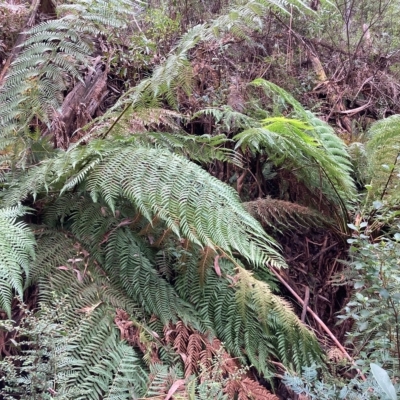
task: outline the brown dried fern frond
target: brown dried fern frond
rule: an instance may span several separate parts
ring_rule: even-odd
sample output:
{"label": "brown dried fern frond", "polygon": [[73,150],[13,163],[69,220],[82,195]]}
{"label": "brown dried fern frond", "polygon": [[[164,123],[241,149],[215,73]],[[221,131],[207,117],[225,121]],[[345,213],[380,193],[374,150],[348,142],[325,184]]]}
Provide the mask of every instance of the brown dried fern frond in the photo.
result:
{"label": "brown dried fern frond", "polygon": [[244,206],[251,215],[260,221],[265,228],[277,231],[281,233],[288,229],[293,230],[300,231],[310,227],[318,227],[326,225],[329,222],[320,213],[307,207],[287,201],[267,197],[267,198],[244,203]]}
{"label": "brown dried fern frond", "polygon": [[199,366],[199,362],[201,358],[201,354],[207,346],[204,335],[194,331],[185,325],[182,321],[178,321],[176,325],[167,326],[164,330],[165,336],[165,340],[168,344],[172,344],[175,350],[182,358],[185,368],[185,376],[188,377],[197,372]]}
{"label": "brown dried fern frond", "polygon": [[239,400],[278,400],[279,398],[270,392],[265,388],[255,381],[248,377],[239,377],[239,379],[229,379],[223,391],[231,398],[235,398]]}
{"label": "brown dried fern frond", "polygon": [[173,344],[174,349],[181,355],[185,369],[185,378],[202,371],[198,377],[200,382],[204,382],[210,379],[210,374],[215,367],[215,362],[217,359],[218,367],[218,372],[211,377],[214,380],[220,380],[223,386],[223,392],[227,394],[230,398],[236,398],[240,400],[277,400],[278,398],[257,382],[249,377],[245,370],[241,369],[239,361],[235,358],[231,357],[229,353],[225,351],[220,340],[216,338],[212,339],[184,325],[183,321],[179,321],[175,326],[171,324],[164,329],[166,344]]}
{"label": "brown dried fern frond", "polygon": [[161,361],[158,356],[158,345],[152,338],[144,329],[140,324],[130,318],[129,314],[125,311],[121,309],[116,309],[116,314],[114,321],[120,331],[122,340],[126,340],[129,344],[140,349],[140,350],[144,355],[144,359],[148,361],[150,365]]}

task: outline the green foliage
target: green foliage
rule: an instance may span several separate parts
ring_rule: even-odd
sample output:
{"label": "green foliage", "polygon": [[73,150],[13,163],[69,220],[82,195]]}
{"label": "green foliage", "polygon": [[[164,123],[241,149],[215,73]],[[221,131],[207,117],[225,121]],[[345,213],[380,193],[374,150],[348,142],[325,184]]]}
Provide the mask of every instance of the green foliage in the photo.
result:
{"label": "green foliage", "polygon": [[245,348],[245,356],[249,361],[253,365],[266,376],[270,375],[272,368],[269,362],[270,356],[279,358],[287,365],[293,365],[293,368],[300,369],[302,364],[310,365],[313,360],[319,360],[320,355],[319,350],[315,345],[314,337],[300,322],[286,301],[272,293],[268,284],[256,278],[248,271],[242,268],[234,269],[234,265],[223,259],[218,260],[218,264],[221,269],[223,278],[219,276],[209,267],[205,274],[205,280],[202,286],[198,285],[200,270],[188,263],[193,262],[197,264],[196,259],[184,259],[186,264],[178,266],[180,273],[175,284],[176,291],[187,301],[195,305],[198,310],[200,318],[207,326],[211,326],[231,354],[241,358],[245,364],[242,348]]}
{"label": "green foliage", "polygon": [[83,399],[131,399],[141,395],[146,387],[148,372],[141,358],[143,356],[131,346],[121,340],[118,332],[113,322],[113,310],[100,307],[87,317],[79,332],[81,336],[77,336],[74,341],[76,347],[74,355],[83,361],[81,368],[75,368],[77,378],[69,384],[74,385],[86,395],[76,398]]}
{"label": "green foliage", "polygon": [[82,0],[70,5],[59,6],[65,16],[58,19],[44,22],[32,28],[26,33],[28,37],[21,45],[22,50],[11,66],[4,83],[0,90],[0,151],[7,150],[7,154],[2,156],[0,160],[9,162],[16,161],[25,162],[25,155],[31,135],[31,121],[36,117],[36,123],[46,128],[50,126],[64,97],[63,92],[68,89],[73,81],[80,80],[82,68],[88,66],[93,49],[92,41],[95,36],[107,32],[108,27],[123,28],[129,16],[132,15],[135,3],[128,1],[101,1],[87,2]]}
{"label": "green foliage", "polygon": [[[0,149],[13,161],[11,172],[4,174],[1,205],[11,207],[23,201],[33,206],[37,246],[27,226],[16,221],[21,209],[2,209],[0,215],[0,249],[4,262],[0,306],[10,313],[12,290],[22,295],[23,283],[39,287],[41,314],[30,316],[23,334],[29,338],[18,359],[6,358],[7,384],[21,398],[121,399],[166,397],[175,383],[184,380],[186,355],[165,341],[172,323],[182,323],[202,338],[223,339],[225,348],[245,366],[251,366],[268,381],[274,374],[273,359],[298,372],[305,365],[321,362],[321,351],[315,336],[299,321],[288,302],[272,292],[275,285],[268,268],[286,266],[280,248],[251,214],[247,212],[235,190],[210,175],[200,166],[218,160],[242,168],[240,152],[267,155],[264,167],[276,168],[269,174],[287,173],[308,194],[301,198],[307,204],[307,195],[328,208],[341,209],[344,217],[354,193],[346,147],[329,126],[304,109],[286,92],[261,79],[253,83],[277,94],[294,109],[293,118],[273,116],[260,121],[226,107],[203,110],[204,115],[212,115],[219,125],[218,135],[187,135],[181,126],[191,118],[183,114],[181,99],[192,92],[194,77],[191,60],[194,48],[203,43],[216,48],[224,46],[226,38],[245,40],[262,28],[266,14],[272,10],[286,12],[287,6],[307,7],[300,1],[261,0],[238,3],[214,20],[190,28],[151,75],[123,94],[116,104],[86,127],[86,136],[65,151],[50,151],[40,129],[51,132],[57,108],[89,62],[95,40],[116,64],[124,61],[114,57],[116,43],[134,52],[140,62],[153,66],[154,44],[167,32],[177,33],[179,23],[156,10],[148,11],[157,21],[142,31],[135,17],[142,11],[132,1],[78,1],[58,7],[59,19],[42,23],[30,30],[0,94]],[[306,207],[269,199],[260,200],[269,211],[256,214],[268,226],[319,224],[324,219]],[[227,398],[222,386],[236,378],[220,372],[217,359],[185,382],[185,390],[200,398]],[[122,37],[131,18],[137,25],[126,36],[143,39],[129,47]],[[229,150],[231,133],[240,131],[235,150]],[[121,310],[128,316],[121,322],[115,315]],[[162,50],[172,47],[172,43],[161,43]],[[63,297],[62,309],[55,298]],[[32,134],[34,117],[38,127]],[[254,212],[254,204],[246,206]]]}
{"label": "green foliage", "polygon": [[[372,372],[367,379],[362,379],[359,375],[347,382],[342,381],[326,374],[321,380],[316,367],[305,368],[301,377],[290,374],[285,374],[283,381],[294,393],[304,395],[313,400],[330,400],[334,399],[361,400],[393,400],[397,399],[396,395],[393,396],[394,387],[387,376],[387,372],[377,365],[371,364],[371,368]],[[388,387],[391,394],[389,398],[387,393]]]}
{"label": "green foliage", "polygon": [[[274,117],[262,120],[262,127],[247,129],[234,137],[237,141],[236,148],[249,149],[254,152],[262,152],[268,156],[268,160],[278,167],[283,168],[291,173],[306,187],[320,191],[329,203],[339,205],[346,219],[346,206],[344,200],[348,203],[350,196],[354,191],[354,185],[349,173],[349,169],[345,164],[336,162],[338,157],[344,157],[345,152],[339,156],[334,155],[333,150],[326,151],[325,147],[328,141],[322,139],[320,135],[316,137],[312,133],[314,128],[300,120],[281,117]],[[333,146],[336,150],[337,140],[332,140]]]}
{"label": "green foliage", "polygon": [[354,237],[348,240],[351,244],[350,252],[353,257],[350,276],[355,290],[353,297],[345,306],[344,313],[339,318],[343,320],[354,320],[352,331],[348,333],[347,340],[354,348],[354,354],[361,359],[356,362],[363,369],[369,362],[377,362],[390,370],[396,376],[400,376],[400,284],[400,275],[398,269],[398,262],[400,255],[399,233],[395,234],[393,238],[385,237],[375,242],[369,242],[367,222],[363,222],[359,227],[353,227]]}
{"label": "green foliage", "polygon": [[11,314],[11,302],[13,294],[14,289],[22,299],[23,296],[24,278],[29,276],[29,267],[35,255],[35,242],[33,234],[25,223],[16,221],[29,210],[20,206],[0,209],[0,303],[0,307],[7,312],[9,318]]}
{"label": "green foliage", "polygon": [[181,31],[181,17],[179,13],[174,15],[171,19],[166,5],[161,5],[161,8],[150,7],[140,13],[137,21],[134,16],[135,24],[139,29],[134,31],[131,35],[121,34],[117,31],[116,35],[120,37],[122,43],[129,48],[124,52],[118,52],[113,58],[112,63],[115,64],[115,70],[122,78],[135,79],[135,71],[139,76],[147,68],[151,68],[158,63],[160,57],[165,57],[171,49]]}
{"label": "green foliage", "polygon": [[231,256],[233,250],[237,251],[249,261],[259,266],[268,263],[275,265],[284,265],[276,245],[257,222],[245,212],[235,191],[211,176],[195,164],[181,157],[164,150],[138,147],[128,141],[115,141],[94,140],[86,147],[75,147],[57,157],[44,162],[25,177],[6,196],[6,200],[12,203],[24,199],[30,193],[36,196],[38,192],[56,188],[61,189],[61,193],[73,189],[85,180],[84,184],[94,201],[102,197],[112,210],[116,212],[116,201],[122,197],[132,202],[140,213],[150,222],[156,217],[162,219],[175,234],[189,239],[195,243],[217,249]]}
{"label": "green foliage", "polygon": [[16,326],[13,321],[1,321],[0,326],[2,330],[13,332],[13,340],[19,352],[17,356],[7,356],[0,363],[0,380],[5,386],[0,392],[3,399],[11,400],[22,399],[30,400],[47,399],[68,400],[86,393],[75,387],[68,384],[77,376],[74,368],[82,364],[82,361],[73,357],[74,347],[72,342],[77,330],[67,332],[68,327],[59,320],[63,320],[62,310],[63,302],[58,302],[57,306],[52,309],[43,305],[41,313],[36,315],[22,307],[24,315],[22,321]]}
{"label": "green foliage", "polygon": [[371,372],[375,379],[378,384],[387,397],[392,400],[397,400],[397,397],[395,388],[387,372],[377,364],[372,363],[370,364],[371,370]]}
{"label": "green foliage", "polygon": [[354,183],[351,177],[352,167],[345,143],[336,135],[333,128],[310,112],[304,109],[299,102],[283,89],[272,83],[261,79],[257,79],[252,83],[257,87],[261,87],[267,92],[277,96],[293,108],[294,116],[299,119],[278,118],[265,120],[263,124],[263,135],[276,135],[266,139],[262,139],[262,143],[268,151],[274,140],[280,140],[278,148],[279,153],[273,156],[278,164],[288,163],[290,167],[295,169],[295,173],[299,180],[319,190],[333,203],[342,203],[342,198],[348,204],[354,193]]}
{"label": "green foliage", "polygon": [[348,151],[353,165],[353,172],[355,180],[359,186],[364,187],[367,181],[369,173],[368,171],[369,167],[369,162],[365,144],[358,142],[354,142],[349,145]]}
{"label": "green foliage", "polygon": [[368,133],[368,141],[366,146],[367,156],[369,161],[368,168],[368,175],[370,182],[368,187],[369,191],[367,201],[370,203],[375,200],[384,200],[390,205],[397,204],[399,199],[399,175],[400,170],[398,161],[400,153],[399,127],[400,119],[400,115],[395,115],[385,119],[381,120],[372,125]]}
{"label": "green foliage", "polygon": [[272,7],[281,12],[287,12],[287,7],[293,5],[303,10],[308,7],[300,0],[289,1],[283,0],[251,0],[231,7],[226,12],[208,23],[197,25],[188,30],[170,52],[165,61],[155,68],[151,77],[141,81],[139,85],[129,90],[118,103],[118,107],[126,103],[135,106],[145,98],[150,99],[160,98],[165,99],[173,108],[179,108],[178,95],[180,91],[190,94],[194,83],[194,77],[191,64],[189,60],[189,52],[202,42],[209,42],[223,45],[221,40],[228,32],[239,39],[247,39],[250,32],[259,31],[263,25],[263,17]]}
{"label": "green foliage", "polygon": [[26,310],[23,320],[17,327],[4,321],[3,326],[15,334],[15,342],[19,349],[19,355],[6,357],[0,364],[5,388],[1,393],[5,399],[89,399],[125,399],[129,399],[142,393],[147,384],[145,367],[136,351],[130,346],[120,340],[116,327],[112,323],[113,316],[111,310],[101,307],[91,310],[84,317],[76,315],[74,321],[68,321],[68,312],[65,314],[65,307],[69,307],[66,297],[61,301],[53,300],[51,307],[42,302],[38,315]]}

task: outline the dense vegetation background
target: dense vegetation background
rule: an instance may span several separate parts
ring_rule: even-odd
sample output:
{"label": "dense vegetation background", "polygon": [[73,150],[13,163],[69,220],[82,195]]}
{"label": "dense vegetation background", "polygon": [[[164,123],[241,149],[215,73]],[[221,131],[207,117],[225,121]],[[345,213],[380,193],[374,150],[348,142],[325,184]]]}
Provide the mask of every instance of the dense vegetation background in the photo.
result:
{"label": "dense vegetation background", "polygon": [[9,399],[398,399],[400,373],[400,230],[398,205],[400,198],[399,7],[395,0],[229,1],[225,0],[145,1],[118,0],[28,1],[9,0],[0,5],[0,398]]}

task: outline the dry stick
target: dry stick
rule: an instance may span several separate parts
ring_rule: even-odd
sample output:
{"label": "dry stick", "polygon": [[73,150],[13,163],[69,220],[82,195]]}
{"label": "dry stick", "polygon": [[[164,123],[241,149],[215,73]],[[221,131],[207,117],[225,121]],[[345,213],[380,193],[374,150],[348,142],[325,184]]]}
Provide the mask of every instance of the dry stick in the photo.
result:
{"label": "dry stick", "polygon": [[[352,365],[356,366],[356,365],[353,359],[342,345],[330,330],[325,324],[318,316],[316,313],[314,313],[310,307],[305,305],[303,301],[298,295],[273,267],[270,267],[270,269],[278,279],[290,292],[302,306],[306,308],[306,309],[313,317],[318,324],[328,335],[351,363]],[[357,371],[362,379],[366,380],[365,376],[357,367]]]}
{"label": "dry stick", "polygon": [[305,320],[306,314],[309,302],[310,292],[310,290],[308,286],[306,286],[305,289],[305,295],[303,304],[303,308],[301,316],[301,320],[304,324]]}

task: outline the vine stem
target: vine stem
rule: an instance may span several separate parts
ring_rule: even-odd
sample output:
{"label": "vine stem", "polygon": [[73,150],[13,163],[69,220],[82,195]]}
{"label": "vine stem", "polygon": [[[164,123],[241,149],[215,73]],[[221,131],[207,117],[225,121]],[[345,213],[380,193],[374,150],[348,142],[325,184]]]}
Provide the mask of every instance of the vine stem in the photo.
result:
{"label": "vine stem", "polygon": [[[326,325],[310,307],[304,303],[304,302],[301,298],[294,290],[273,267],[269,268],[278,279],[290,292],[296,299],[313,317],[317,323],[328,335],[345,356],[349,360],[352,365],[357,366],[353,359],[346,350],[336,337]],[[366,379],[365,375],[357,368],[356,369],[362,379],[365,381]]]}

